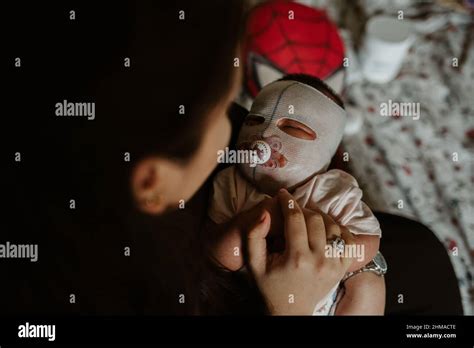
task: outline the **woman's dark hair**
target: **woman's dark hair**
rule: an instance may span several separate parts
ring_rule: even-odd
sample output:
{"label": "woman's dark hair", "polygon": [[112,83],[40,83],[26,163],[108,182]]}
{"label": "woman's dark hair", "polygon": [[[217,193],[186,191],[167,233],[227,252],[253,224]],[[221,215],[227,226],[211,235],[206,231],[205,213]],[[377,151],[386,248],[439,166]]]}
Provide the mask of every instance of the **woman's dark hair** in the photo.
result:
{"label": "woman's dark hair", "polygon": [[[11,97],[12,112],[6,127],[12,136],[7,153],[22,152],[22,162],[7,166],[9,207],[4,230],[5,240],[39,244],[39,263],[30,266],[12,262],[4,271],[11,281],[3,287],[0,305],[6,313],[129,313],[180,314],[197,313],[203,264],[198,238],[205,207],[200,198],[207,200],[206,191],[186,203],[186,208],[163,217],[146,217],[134,210],[129,192],[130,172],[134,162],[147,155],[159,155],[185,162],[197,148],[204,133],[209,109],[229,92],[234,74],[234,61],[244,25],[245,2],[240,0],[172,1],[144,1],[68,4],[47,8],[44,4],[23,8],[19,5],[8,13],[13,25],[36,30],[16,30],[5,44],[8,52],[22,56],[22,70],[12,66]],[[95,119],[54,117],[54,104],[63,101],[96,103]],[[77,302],[74,306],[68,301],[70,294],[75,294]],[[179,294],[185,295],[185,303],[178,302]],[[180,115],[179,105],[184,105],[185,113]],[[73,199],[76,208],[69,208]],[[76,19],[70,19],[72,9]]]}
{"label": "woman's dark hair", "polygon": [[285,81],[287,80],[300,82],[310,86],[316,89],[324,94],[344,109],[344,103],[340,97],[332,88],[319,78],[305,74],[289,74],[278,80],[281,81]]}
{"label": "woman's dark hair", "polygon": [[[136,15],[128,46],[122,47],[123,51],[112,60],[109,67],[101,70],[102,74],[107,73],[97,91],[104,128],[108,128],[108,140],[130,149],[137,158],[143,155],[161,155],[178,160],[187,160],[199,145],[206,122],[213,122],[207,118],[208,111],[229,92],[237,70],[234,66],[234,59],[238,57],[238,45],[243,32],[244,9],[245,2],[240,0],[217,0],[195,1],[188,0],[167,2],[157,1],[139,1],[135,7]],[[126,68],[123,61],[125,57],[130,58],[130,67]]]}
{"label": "woman's dark hair", "polygon": [[[130,44],[123,56],[130,57],[131,65],[129,70],[119,66],[109,72],[97,90],[98,101],[103,100],[104,114],[108,119],[101,130],[112,129],[112,139],[108,139],[115,147],[131,153],[132,163],[148,155],[157,155],[185,163],[197,149],[206,131],[206,123],[213,122],[208,115],[211,108],[227,96],[237,74],[233,59],[238,58],[238,48],[245,25],[245,2],[240,0],[223,1],[219,0],[193,1],[189,0],[167,3],[152,1],[136,4],[136,20]],[[202,248],[203,240],[202,232],[207,214],[206,207],[209,192],[205,186],[190,202],[186,202],[186,208],[158,217],[144,216],[136,212],[129,215],[122,233],[137,241],[137,246],[142,254],[136,257],[133,267],[129,268],[131,273],[141,272],[130,277],[141,282],[141,286],[130,287],[144,292],[134,297],[140,299],[134,306],[148,313],[193,314],[214,312],[207,305],[206,279],[216,283],[219,279]],[[116,180],[104,185],[104,194],[108,195],[116,187],[127,189],[129,170],[123,170],[122,183]],[[125,196],[120,200],[126,204],[118,211],[127,212],[132,199]],[[180,294],[185,295],[185,304],[177,301]],[[224,306],[216,306],[220,312]]]}

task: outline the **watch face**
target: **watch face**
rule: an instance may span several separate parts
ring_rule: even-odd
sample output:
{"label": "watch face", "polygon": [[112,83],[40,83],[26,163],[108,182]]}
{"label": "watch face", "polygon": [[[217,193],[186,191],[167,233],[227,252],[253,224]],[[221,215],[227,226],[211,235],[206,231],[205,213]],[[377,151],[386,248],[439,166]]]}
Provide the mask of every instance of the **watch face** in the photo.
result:
{"label": "watch face", "polygon": [[377,267],[381,270],[382,273],[386,273],[387,269],[387,264],[383,256],[380,252],[377,252],[376,256],[374,257],[373,261]]}

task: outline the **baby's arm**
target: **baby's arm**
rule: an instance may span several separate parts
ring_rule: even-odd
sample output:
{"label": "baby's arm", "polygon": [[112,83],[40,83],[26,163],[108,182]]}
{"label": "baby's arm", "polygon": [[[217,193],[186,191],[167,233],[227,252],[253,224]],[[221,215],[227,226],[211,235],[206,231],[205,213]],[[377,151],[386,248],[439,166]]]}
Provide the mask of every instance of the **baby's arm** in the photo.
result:
{"label": "baby's arm", "polygon": [[371,272],[362,272],[347,279],[344,283],[344,294],[338,304],[335,311],[335,315],[383,315],[385,307],[385,281],[383,276],[379,276]]}
{"label": "baby's arm", "polygon": [[[381,232],[379,223],[369,208],[362,200],[362,192],[358,186],[357,182],[350,174],[337,170],[331,170],[321,176],[313,192],[316,196],[314,200],[320,210],[327,213],[337,222],[352,233],[357,247],[354,251],[359,252],[347,272],[353,272],[364,266],[374,258],[379,248]],[[345,291],[336,308],[335,315],[368,314],[383,314],[385,303],[385,284],[384,279],[370,272],[364,272],[347,279],[344,283]]]}
{"label": "baby's arm", "polygon": [[242,243],[243,237],[253,225],[258,222],[264,211],[269,212],[271,219],[271,231],[268,237],[268,246],[270,250],[277,247],[275,235],[279,235],[279,231],[283,223],[278,213],[279,209],[276,199],[267,198],[263,198],[263,200],[255,206],[232,217],[229,221],[218,224],[209,219],[207,225],[207,243],[208,251],[216,263],[231,271],[236,271],[242,268],[244,264],[244,252]]}
{"label": "baby's arm", "polygon": [[[336,308],[335,315],[383,315],[385,306],[385,284],[384,277],[375,274],[371,272],[362,272],[347,279],[343,284],[344,292]],[[349,268],[348,272],[353,272],[363,267],[374,258],[379,248],[380,240],[379,236],[367,235],[353,235],[356,245],[364,246],[358,250],[365,250],[361,257],[355,259]]]}
{"label": "baby's arm", "polygon": [[318,176],[317,181],[311,193],[312,197],[309,203],[311,208],[320,210],[325,213],[329,214],[339,225],[351,232],[355,239],[355,243],[358,248],[354,251],[363,252],[354,261],[348,271],[354,271],[362,267],[372,260],[379,248],[381,232],[379,223],[370,209],[362,200],[362,191],[358,186],[357,181],[349,174],[339,170],[331,170]]}
{"label": "baby's arm", "polygon": [[214,179],[213,184],[213,192],[208,213],[209,219],[206,230],[208,235],[206,236],[208,251],[216,263],[232,271],[236,271],[243,267],[244,262],[243,257],[244,252],[242,242],[242,237],[251,226],[257,221],[264,210],[268,211],[272,217],[271,221],[271,229],[277,231],[279,223],[282,224],[275,211],[280,209],[276,199],[272,199],[259,192],[244,179],[237,171],[235,165],[219,172]]}
{"label": "baby's arm", "polygon": [[242,242],[242,232],[240,227],[235,223],[233,219],[226,223],[217,224],[209,219],[206,230],[207,232],[207,249],[213,260],[219,265],[231,271],[236,271],[243,267]]}
{"label": "baby's arm", "polygon": [[[363,272],[347,279],[344,283],[344,293],[336,308],[335,315],[383,315],[385,307],[385,283],[384,278],[371,272]],[[347,272],[353,272],[363,267],[373,259],[379,249],[380,243],[380,237],[376,235],[353,234],[355,245],[360,248],[355,250],[363,251],[361,255],[353,260],[353,261]]]}
{"label": "baby's arm", "polygon": [[206,236],[205,236],[207,251],[216,264],[233,271],[240,269],[243,264],[241,239],[242,228],[242,224],[236,224],[242,220],[237,218],[239,207],[238,203],[242,190],[239,188],[242,186],[236,175],[236,167],[229,167],[217,173],[213,181],[213,188],[208,215],[208,220],[206,224]]}

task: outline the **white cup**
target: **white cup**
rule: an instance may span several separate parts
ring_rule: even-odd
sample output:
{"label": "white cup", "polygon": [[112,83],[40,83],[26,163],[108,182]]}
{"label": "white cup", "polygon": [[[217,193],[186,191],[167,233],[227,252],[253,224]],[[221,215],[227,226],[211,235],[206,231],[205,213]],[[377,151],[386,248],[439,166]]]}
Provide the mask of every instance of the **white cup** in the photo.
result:
{"label": "white cup", "polygon": [[363,74],[369,81],[379,83],[385,83],[395,78],[399,71],[405,56],[410,46],[414,40],[412,24],[408,21],[386,16],[375,16],[368,21],[364,41],[359,56]]}

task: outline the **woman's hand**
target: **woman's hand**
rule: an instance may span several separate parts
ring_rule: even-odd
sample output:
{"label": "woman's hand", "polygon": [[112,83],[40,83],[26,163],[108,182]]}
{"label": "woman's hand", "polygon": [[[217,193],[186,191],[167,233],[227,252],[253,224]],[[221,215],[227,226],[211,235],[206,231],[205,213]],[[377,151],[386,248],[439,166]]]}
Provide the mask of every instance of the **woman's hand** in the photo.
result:
{"label": "woman's hand", "polygon": [[270,254],[267,249],[266,237],[270,229],[271,221],[269,211],[263,211],[259,223],[250,230],[247,235],[247,247],[249,267],[264,298],[271,315],[311,315],[317,303],[340,281],[352,262],[351,258],[325,257],[326,235],[341,236],[348,246],[354,242],[351,234],[342,230],[339,226],[330,219],[323,219],[321,214],[301,209],[295,200],[285,189],[278,193],[278,199],[283,214],[284,222],[285,250],[281,253]]}

